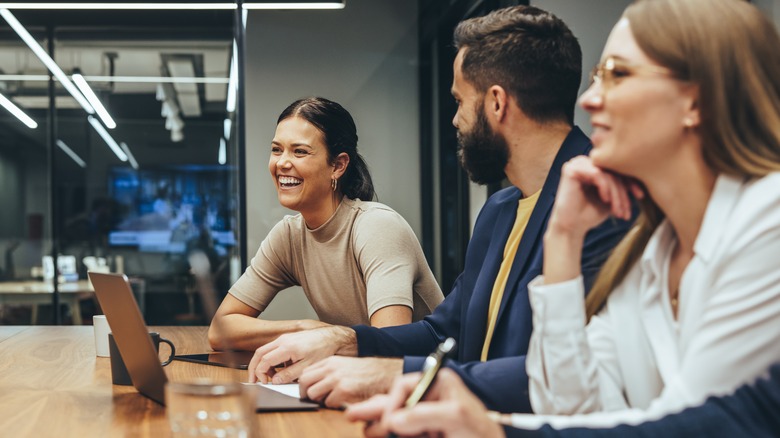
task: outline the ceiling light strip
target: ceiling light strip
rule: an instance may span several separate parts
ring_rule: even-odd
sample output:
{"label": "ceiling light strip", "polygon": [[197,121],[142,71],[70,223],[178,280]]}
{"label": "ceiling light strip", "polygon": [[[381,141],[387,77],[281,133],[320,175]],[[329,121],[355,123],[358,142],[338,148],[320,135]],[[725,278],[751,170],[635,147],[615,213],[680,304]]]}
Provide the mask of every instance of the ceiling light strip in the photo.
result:
{"label": "ceiling light strip", "polygon": [[10,100],[4,96],[5,95],[0,94],[0,105],[6,109],[23,123],[30,128],[33,129],[37,128],[38,124],[18,107]]}
{"label": "ceiling light strip", "polygon": [[48,81],[49,77],[48,75],[20,75],[4,74],[0,74],[0,81]]}
{"label": "ceiling light strip", "polygon": [[105,129],[100,123],[99,120],[91,116],[88,116],[88,121],[98,133],[105,142],[111,149],[120,160],[124,162],[129,160],[127,156],[116,142]]}
{"label": "ceiling light strip", "polygon": [[[92,82],[140,83],[184,83],[207,84],[229,84],[229,78],[220,78],[212,77],[208,78],[200,77],[178,77],[174,78],[170,77],[146,76],[83,76],[85,80]],[[0,74],[0,81],[48,81],[49,75],[22,75]]]}
{"label": "ceiling light strip", "polygon": [[46,66],[59,81],[63,86],[74,98],[89,114],[93,114],[94,110],[84,97],[68,78],[62,70],[56,63],[30,34],[8,9],[0,9],[0,16],[2,16],[21,38]]}
{"label": "ceiling light strip", "polygon": [[14,3],[0,3],[0,8],[14,9],[41,10],[151,10],[233,10],[237,9],[237,3],[129,3],[115,2],[93,3],[78,2],[66,3],[38,3],[16,2]]}
{"label": "ceiling light strip", "polygon": [[121,142],[120,145],[122,149],[125,153],[126,154],[131,165],[134,170],[138,170],[139,166],[135,158],[131,152],[129,147],[125,142]]}
{"label": "ceiling light strip", "polygon": [[234,112],[236,108],[237,97],[238,77],[236,58],[237,54],[237,48],[236,41],[233,39],[233,53],[231,57],[231,61],[229,73],[229,79],[226,100],[226,111],[230,113]]}
{"label": "ceiling light strip", "polygon": [[57,139],[56,143],[62,150],[82,168],[86,168],[86,163],[71,149],[61,140]]}
{"label": "ceiling light strip", "polygon": [[[238,8],[237,3],[131,3],[127,2],[121,3],[115,2],[93,3],[78,2],[66,3],[39,3],[17,2],[0,2],[0,8],[32,10],[234,10]],[[299,10],[310,9],[314,10],[341,9],[345,8],[345,2],[265,2],[243,3],[242,8],[249,9],[281,10],[290,9]]]}
{"label": "ceiling light strip", "polygon": [[220,165],[222,165],[226,164],[226,140],[223,138],[220,139],[220,144],[218,154],[218,161]]}
{"label": "ceiling light strip", "polygon": [[226,118],[223,123],[223,137],[228,140],[230,139],[232,131],[232,121],[230,118]]}
{"label": "ceiling light strip", "polygon": [[106,127],[113,130],[116,126],[116,123],[110,115],[107,110],[92,89],[81,74],[73,74],[72,76],[73,80],[94,109],[97,114],[103,122]]}
{"label": "ceiling light strip", "polygon": [[163,83],[168,83],[221,84],[226,84],[229,82],[229,78],[219,78],[213,77],[209,78],[201,77],[159,77],[137,76],[85,76],[85,79],[94,82],[126,82]]}
{"label": "ceiling light strip", "polygon": [[345,6],[345,2],[306,2],[288,3],[277,2],[273,3],[243,3],[242,7],[247,10],[254,9],[278,10],[291,9],[297,10],[312,9],[322,10],[331,9],[343,9]]}

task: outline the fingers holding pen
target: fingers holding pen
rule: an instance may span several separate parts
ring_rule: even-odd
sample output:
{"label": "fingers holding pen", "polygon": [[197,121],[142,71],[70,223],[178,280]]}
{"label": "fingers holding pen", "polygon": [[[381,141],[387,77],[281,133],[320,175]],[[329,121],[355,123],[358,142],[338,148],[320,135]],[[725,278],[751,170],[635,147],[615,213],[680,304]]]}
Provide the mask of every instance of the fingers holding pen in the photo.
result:
{"label": "fingers holding pen", "polygon": [[365,433],[368,437],[385,437],[389,431],[404,436],[414,436],[425,434],[465,437],[501,436],[501,428],[489,418],[483,404],[472,394],[455,373],[443,368],[424,400],[412,408],[404,408],[405,401],[414,389],[419,379],[419,374],[406,375],[397,379],[388,395],[374,397],[365,402],[350,406],[346,412],[347,418],[353,421],[367,421]]}

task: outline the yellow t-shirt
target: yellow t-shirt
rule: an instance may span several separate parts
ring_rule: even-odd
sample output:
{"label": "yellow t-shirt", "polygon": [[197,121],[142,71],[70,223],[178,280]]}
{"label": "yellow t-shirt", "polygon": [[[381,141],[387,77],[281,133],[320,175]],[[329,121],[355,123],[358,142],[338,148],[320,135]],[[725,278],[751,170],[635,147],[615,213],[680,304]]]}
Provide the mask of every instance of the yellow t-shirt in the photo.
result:
{"label": "yellow t-shirt", "polygon": [[486,361],[490,345],[495,328],[500,307],[509,274],[515,258],[519,244],[526,228],[541,191],[538,191],[532,195],[518,201],[518,205],[516,219],[505,246],[503,259],[492,290],[488,312],[488,322],[486,335],[481,355],[481,361]]}

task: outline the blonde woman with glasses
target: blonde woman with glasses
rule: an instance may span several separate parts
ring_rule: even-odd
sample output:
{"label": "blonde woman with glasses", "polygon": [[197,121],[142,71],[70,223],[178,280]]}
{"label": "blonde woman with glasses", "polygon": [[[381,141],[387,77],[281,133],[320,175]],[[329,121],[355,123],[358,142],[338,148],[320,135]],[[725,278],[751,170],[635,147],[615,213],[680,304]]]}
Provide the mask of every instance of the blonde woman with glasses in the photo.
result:
{"label": "blonde woman with glasses", "polygon": [[[535,324],[526,362],[532,407],[537,415],[514,415],[514,425],[531,428],[547,423],[555,427],[603,427],[621,423],[638,423],[702,403],[709,395],[728,394],[744,383],[754,381],[780,359],[780,42],[775,26],[751,4],[738,0],[640,0],[629,7],[611,32],[589,89],[580,97],[580,105],[591,114],[593,149],[589,157],[578,157],[566,163],[545,237],[544,272],[528,286]],[[643,206],[639,219],[606,263],[585,302],[580,263],[584,234],[610,217],[629,218],[633,197]],[[370,418],[358,409],[355,418]]]}
{"label": "blonde woman with glasses", "polygon": [[[567,163],[545,239],[545,273],[529,287],[534,314],[534,331],[527,361],[531,401],[535,413],[568,415],[604,411],[613,413],[602,417],[628,421],[674,412],[703,401],[709,395],[726,393],[764,373],[780,356],[780,177],[780,39],[774,26],[753,6],[740,0],[645,0],[629,7],[610,35],[589,89],[580,97],[580,105],[591,114],[594,148],[589,157]],[[570,304],[583,296],[578,263],[583,233],[611,215],[622,217],[629,215],[631,194],[642,201],[642,214],[634,227],[608,260],[583,307]]]}

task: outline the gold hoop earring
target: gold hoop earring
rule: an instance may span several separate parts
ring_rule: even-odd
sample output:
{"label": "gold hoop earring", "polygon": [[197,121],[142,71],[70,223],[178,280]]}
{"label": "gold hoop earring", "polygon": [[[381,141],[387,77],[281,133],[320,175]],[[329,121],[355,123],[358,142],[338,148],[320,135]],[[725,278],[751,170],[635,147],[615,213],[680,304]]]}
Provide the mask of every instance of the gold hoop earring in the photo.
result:
{"label": "gold hoop earring", "polygon": [[336,192],[338,187],[338,180],[335,178],[332,179],[331,187],[333,192]]}

